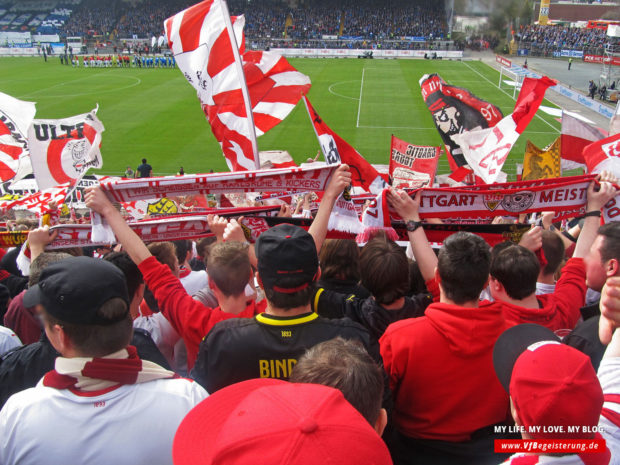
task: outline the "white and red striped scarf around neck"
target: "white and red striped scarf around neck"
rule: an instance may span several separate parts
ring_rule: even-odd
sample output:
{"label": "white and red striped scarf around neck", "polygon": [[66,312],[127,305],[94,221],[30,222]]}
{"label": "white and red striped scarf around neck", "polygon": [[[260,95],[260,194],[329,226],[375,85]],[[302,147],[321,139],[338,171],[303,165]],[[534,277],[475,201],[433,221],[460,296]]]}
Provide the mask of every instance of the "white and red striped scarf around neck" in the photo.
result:
{"label": "white and red striped scarf around neck", "polygon": [[142,360],[138,357],[136,348],[131,345],[124,349],[101,358],[71,358],[57,357],[55,364],[55,369],[47,373],[43,379],[43,386],[59,389],[69,389],[88,392],[103,390],[123,385],[143,383],[159,379],[179,378],[174,372],[167,370],[156,364],[146,360]]}

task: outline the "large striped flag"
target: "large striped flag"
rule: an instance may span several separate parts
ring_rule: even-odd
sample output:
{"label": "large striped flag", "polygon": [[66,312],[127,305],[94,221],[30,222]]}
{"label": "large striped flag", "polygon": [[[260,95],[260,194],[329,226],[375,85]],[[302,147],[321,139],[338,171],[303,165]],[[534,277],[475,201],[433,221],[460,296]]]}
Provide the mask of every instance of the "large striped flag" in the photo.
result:
{"label": "large striped flag", "polygon": [[566,170],[581,168],[585,168],[586,162],[584,158],[583,151],[589,145],[606,137],[605,134],[592,125],[573,116],[567,112],[562,112],[561,143],[561,158],[562,168]]}
{"label": "large striped flag", "polygon": [[245,52],[243,29],[245,23],[244,16],[230,18],[224,0],[206,0],[179,13],[165,21],[166,35],[171,49],[184,76],[196,90],[204,112],[221,147],[229,167],[232,171],[256,169],[259,165],[256,135],[262,135],[284,119],[310,87],[310,81],[308,77],[298,72],[281,56],[272,52]]}
{"label": "large striped flag", "polygon": [[28,148],[27,139],[28,129],[36,113],[35,103],[22,101],[8,95],[0,92],[0,180],[3,181],[14,179],[19,170],[21,174],[20,178],[32,171],[28,154]]}

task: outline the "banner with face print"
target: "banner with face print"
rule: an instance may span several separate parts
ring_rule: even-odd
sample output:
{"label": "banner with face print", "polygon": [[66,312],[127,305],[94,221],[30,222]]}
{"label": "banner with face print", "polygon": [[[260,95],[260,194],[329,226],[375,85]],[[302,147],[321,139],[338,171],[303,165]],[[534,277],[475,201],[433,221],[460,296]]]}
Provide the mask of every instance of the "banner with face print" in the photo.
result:
{"label": "banner with face print", "polygon": [[422,96],[433,117],[436,126],[445,145],[450,167],[452,171],[467,164],[460,146],[450,137],[462,132],[493,127],[504,117],[501,110],[496,106],[477,97],[466,89],[449,85],[437,74],[423,75],[420,81]]}
{"label": "banner with face print", "polygon": [[32,164],[35,176],[39,189],[44,190],[67,182],[72,183],[82,178],[89,168],[101,168],[103,164],[100,150],[101,134],[104,130],[104,126],[96,116],[97,108],[89,113],[58,120],[34,120],[28,132],[28,137]]}

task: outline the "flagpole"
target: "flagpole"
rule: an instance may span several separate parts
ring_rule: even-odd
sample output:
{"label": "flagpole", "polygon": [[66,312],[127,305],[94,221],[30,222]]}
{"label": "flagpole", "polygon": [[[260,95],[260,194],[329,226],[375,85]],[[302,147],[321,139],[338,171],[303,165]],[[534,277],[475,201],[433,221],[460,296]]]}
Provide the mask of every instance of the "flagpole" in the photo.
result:
{"label": "flagpole", "polygon": [[260,170],[260,161],[258,151],[257,140],[251,102],[240,55],[228,8],[225,0],[221,0],[224,20],[230,40],[232,46],[235,63],[241,86],[241,89],[244,100],[246,112],[246,120],[248,124],[249,137],[251,142],[256,169]]}
{"label": "flagpole", "polygon": [[327,158],[322,146],[320,142],[319,135],[313,122],[312,116],[309,109],[308,105],[309,99],[308,101],[307,96],[303,95],[302,98],[304,102],[310,121],[311,121],[311,125],[319,142],[320,149],[324,156],[325,161],[327,162]]}

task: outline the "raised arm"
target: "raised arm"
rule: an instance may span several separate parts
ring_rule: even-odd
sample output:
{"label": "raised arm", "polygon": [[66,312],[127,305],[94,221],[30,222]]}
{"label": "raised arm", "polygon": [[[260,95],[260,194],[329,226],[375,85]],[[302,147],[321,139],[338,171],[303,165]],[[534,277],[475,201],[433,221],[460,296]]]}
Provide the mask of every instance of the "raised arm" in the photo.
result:
{"label": "raised arm", "polygon": [[337,199],[343,191],[351,182],[351,174],[348,165],[340,165],[334,172],[327,186],[316,215],[308,231],[313,236],[318,254],[326,237],[329,220],[331,213]]}
{"label": "raised arm", "polygon": [[427,239],[424,229],[418,224],[414,231],[409,231],[410,227],[417,223],[420,223],[419,209],[421,193],[419,191],[412,197],[403,190],[390,188],[387,194],[387,199],[389,204],[406,223],[410,222],[408,229],[408,234],[413,254],[425,281],[429,281],[435,278],[435,270],[437,266],[437,258]]}
{"label": "raised arm", "polygon": [[96,212],[106,219],[112,229],[118,240],[134,262],[138,265],[148,258],[152,256],[148,249],[141,239],[129,226],[119,212],[113,205],[99,186],[86,188],[85,202],[87,207]]}
{"label": "raised arm", "polygon": [[616,191],[614,185],[609,182],[603,181],[602,182],[592,181],[587,190],[587,200],[586,215],[583,226],[578,238],[573,255],[574,258],[584,258],[588,253],[597,235],[597,232],[600,225],[601,210],[608,201],[615,197]]}

